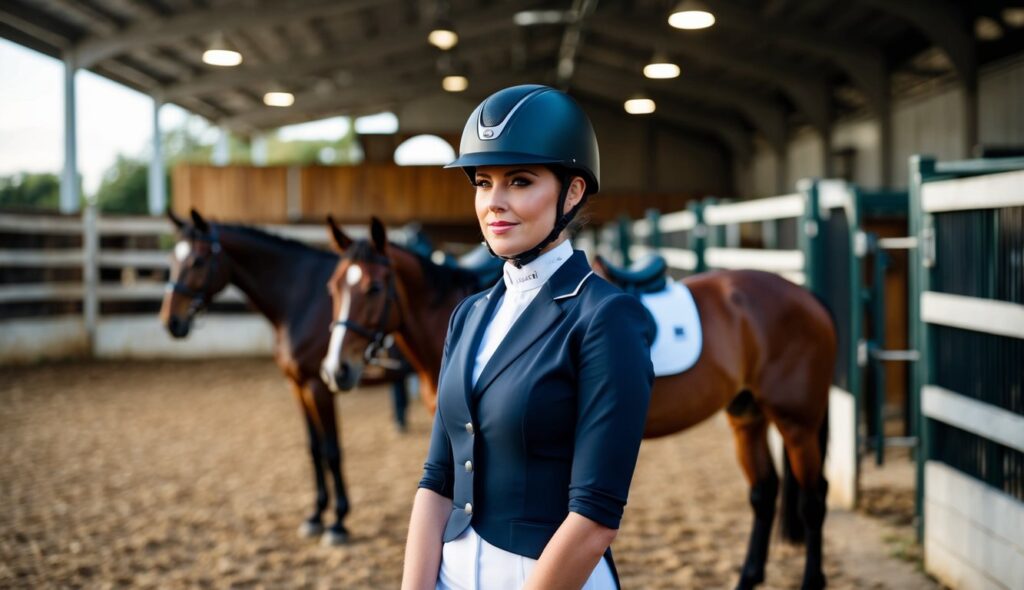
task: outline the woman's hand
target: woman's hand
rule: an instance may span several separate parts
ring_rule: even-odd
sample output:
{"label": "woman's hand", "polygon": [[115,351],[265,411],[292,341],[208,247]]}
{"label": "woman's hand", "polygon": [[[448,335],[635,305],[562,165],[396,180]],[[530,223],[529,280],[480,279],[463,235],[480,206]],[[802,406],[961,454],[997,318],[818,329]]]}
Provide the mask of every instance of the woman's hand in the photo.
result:
{"label": "woman's hand", "polygon": [[586,517],[571,511],[547,545],[522,590],[578,590],[582,588],[617,534],[617,530],[606,527]]}
{"label": "woman's hand", "polygon": [[419,488],[416,494],[412,511],[406,547],[401,590],[435,590],[441,560],[443,532],[452,509],[451,499],[424,488]]}

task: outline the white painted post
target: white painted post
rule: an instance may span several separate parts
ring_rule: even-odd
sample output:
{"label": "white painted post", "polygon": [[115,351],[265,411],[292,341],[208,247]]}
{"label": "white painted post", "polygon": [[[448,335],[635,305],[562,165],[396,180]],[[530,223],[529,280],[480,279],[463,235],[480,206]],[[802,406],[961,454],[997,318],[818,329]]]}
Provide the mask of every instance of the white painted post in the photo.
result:
{"label": "white painted post", "polygon": [[79,211],[79,187],[77,161],[77,141],[75,75],[77,70],[75,54],[73,50],[67,50],[64,55],[64,157],[64,166],[60,188],[59,210],[63,213],[73,213]]}
{"label": "white painted post", "polygon": [[98,290],[99,276],[98,269],[99,247],[98,213],[96,203],[89,201],[83,211],[83,240],[82,244],[83,260],[83,316],[86,332],[87,344],[91,355],[96,349],[96,338],[99,309]]}
{"label": "white painted post", "polygon": [[221,128],[219,137],[215,145],[211,155],[212,163],[216,166],[224,166],[228,164],[230,160],[229,133],[226,129]]}
{"label": "white painted post", "polygon": [[257,133],[252,136],[250,147],[250,156],[252,165],[257,166],[263,166],[267,165],[268,148],[266,135],[262,133]]}
{"label": "white painted post", "polygon": [[162,137],[159,118],[162,102],[160,98],[154,96],[152,152],[148,172],[148,206],[150,215],[159,215],[163,213],[167,206],[165,175],[162,147]]}

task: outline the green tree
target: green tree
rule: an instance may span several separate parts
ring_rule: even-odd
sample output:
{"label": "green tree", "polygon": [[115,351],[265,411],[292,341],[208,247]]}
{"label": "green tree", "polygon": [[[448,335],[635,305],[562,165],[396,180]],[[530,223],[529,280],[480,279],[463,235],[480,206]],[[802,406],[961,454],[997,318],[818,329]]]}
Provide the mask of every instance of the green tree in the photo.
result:
{"label": "green tree", "polygon": [[105,173],[96,195],[96,202],[100,210],[104,212],[131,214],[148,214],[147,192],[148,164],[144,160],[135,159],[119,154],[116,161]]}
{"label": "green tree", "polygon": [[11,209],[57,209],[59,205],[60,191],[60,180],[57,175],[50,173],[31,173],[23,172],[10,176],[0,177],[0,208]]}

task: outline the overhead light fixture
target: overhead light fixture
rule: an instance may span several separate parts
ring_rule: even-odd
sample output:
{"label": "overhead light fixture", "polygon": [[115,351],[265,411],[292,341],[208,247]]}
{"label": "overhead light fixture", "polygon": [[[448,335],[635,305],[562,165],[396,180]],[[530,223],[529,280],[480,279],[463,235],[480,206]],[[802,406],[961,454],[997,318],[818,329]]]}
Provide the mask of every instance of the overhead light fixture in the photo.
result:
{"label": "overhead light fixture", "polygon": [[293,94],[289,92],[279,91],[272,91],[264,94],[263,101],[267,106],[280,107],[288,107],[294,104],[295,98]]}
{"label": "overhead light fixture", "polygon": [[674,63],[665,55],[661,53],[655,53],[650,62],[643,69],[644,76],[651,79],[671,79],[680,76],[680,69],[678,65]]}
{"label": "overhead light fixture", "polygon": [[204,52],[202,56],[202,61],[207,64],[217,66],[226,67],[237,66],[243,61],[242,54],[235,49],[226,39],[223,33],[217,33],[214,37],[212,42]]}
{"label": "overhead light fixture", "polygon": [[448,75],[443,78],[442,83],[443,89],[449,92],[460,92],[465,91],[468,87],[469,82],[465,76],[457,75]]}
{"label": "overhead light fixture", "polygon": [[1002,19],[1006,24],[1012,28],[1020,28],[1024,27],[1024,8],[1018,7],[1012,8],[1006,8],[1001,12]]}
{"label": "overhead light fixture", "polygon": [[714,16],[703,2],[696,0],[684,0],[675,6],[675,8],[669,17],[668,22],[672,27],[680,29],[692,30],[708,28],[715,24],[716,20]]}
{"label": "overhead light fixture", "polygon": [[1003,35],[1003,30],[1000,24],[994,19],[990,17],[980,17],[975,22],[975,35],[979,40],[986,41],[994,41],[1000,39]]}
{"label": "overhead light fixture", "polygon": [[624,106],[625,110],[628,114],[635,115],[649,114],[654,112],[656,108],[655,101],[642,94],[638,94],[625,101]]}
{"label": "overhead light fixture", "polygon": [[446,18],[441,18],[436,22],[434,27],[428,35],[428,42],[442,50],[447,51],[457,45],[459,39],[451,22]]}
{"label": "overhead light fixture", "polygon": [[551,25],[569,23],[575,21],[576,15],[574,11],[551,10],[524,10],[516,13],[513,17],[514,24],[524,27],[542,25]]}

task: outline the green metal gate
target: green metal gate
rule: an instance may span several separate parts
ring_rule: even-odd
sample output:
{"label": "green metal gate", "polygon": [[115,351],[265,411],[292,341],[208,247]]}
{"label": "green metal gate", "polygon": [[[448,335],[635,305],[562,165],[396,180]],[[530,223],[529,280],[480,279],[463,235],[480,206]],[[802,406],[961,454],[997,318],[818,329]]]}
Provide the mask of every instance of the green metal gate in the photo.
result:
{"label": "green metal gate", "polygon": [[918,460],[918,503],[927,569],[949,585],[1024,589],[1024,425],[1024,160],[987,160],[941,163],[927,157],[911,158],[911,228],[919,243],[911,258],[911,343],[922,355],[911,377],[923,447]]}

